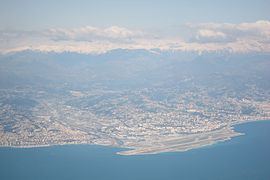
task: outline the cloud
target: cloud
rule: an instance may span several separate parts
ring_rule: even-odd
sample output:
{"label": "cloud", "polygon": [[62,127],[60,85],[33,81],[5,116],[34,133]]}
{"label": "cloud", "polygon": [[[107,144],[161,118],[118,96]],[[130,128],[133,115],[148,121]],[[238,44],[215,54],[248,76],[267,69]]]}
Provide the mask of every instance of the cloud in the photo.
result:
{"label": "cloud", "polygon": [[202,37],[206,37],[213,38],[211,37],[216,38],[225,38],[226,36],[225,34],[221,32],[215,31],[204,29],[203,30],[199,30],[198,35],[198,36]]}
{"label": "cloud", "polygon": [[[260,20],[262,21],[258,21],[250,23],[231,24],[229,23],[212,23],[192,24],[188,24],[189,27],[194,30],[194,28],[197,32],[198,33],[194,34],[193,40],[198,40],[200,42],[201,38],[205,38],[205,36],[199,36],[201,35],[200,31],[207,32],[209,33],[204,33],[205,35],[210,34],[214,35],[211,37],[207,37],[210,43],[214,39],[218,39],[219,42],[230,42],[240,40],[255,40],[259,42],[269,42],[270,38],[270,21]],[[204,42],[207,42],[207,39],[204,39]]]}
{"label": "cloud", "polygon": [[205,51],[226,51],[242,53],[251,52],[270,52],[270,21],[255,21],[257,22],[235,24],[225,23],[211,23],[189,24],[186,26],[191,33],[191,39],[184,41],[181,36],[161,36],[138,30],[132,30],[124,27],[114,26],[104,28],[88,26],[70,29],[60,28],[49,29],[41,31],[0,30],[0,53],[6,53],[27,50],[51,51],[60,52],[67,51],[83,53],[103,53],[111,50],[120,48],[125,49],[144,49],[149,50],[154,49],[178,51],[196,51],[200,52]]}
{"label": "cloud", "polygon": [[202,29],[198,30],[195,37],[195,41],[202,42],[202,43],[207,42],[205,43],[210,42],[223,42],[225,41],[227,37],[226,34],[220,31],[216,31],[207,29]]}
{"label": "cloud", "polygon": [[72,29],[61,29],[63,28],[49,29],[50,30],[44,32],[44,35],[53,40],[58,41],[66,41],[70,40],[77,41],[91,41],[102,40],[121,41],[126,41],[126,42],[130,41],[134,38],[138,38],[144,34],[140,31],[132,31],[126,28],[117,26],[113,26],[106,28],[101,28],[90,26],[86,26],[84,27]]}

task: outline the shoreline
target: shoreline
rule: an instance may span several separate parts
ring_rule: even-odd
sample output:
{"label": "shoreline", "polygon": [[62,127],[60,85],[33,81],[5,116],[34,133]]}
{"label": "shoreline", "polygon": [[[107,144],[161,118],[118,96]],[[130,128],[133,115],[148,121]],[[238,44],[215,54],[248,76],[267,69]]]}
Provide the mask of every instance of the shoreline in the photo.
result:
{"label": "shoreline", "polygon": [[121,150],[115,153],[121,155],[127,156],[134,155],[139,155],[156,154],[168,152],[183,152],[204,147],[213,145],[217,143],[227,141],[232,139],[232,138],[240,136],[246,134],[239,132],[235,131],[235,126],[248,123],[259,122],[270,121],[270,119],[266,119],[250,120],[241,121],[237,121],[230,124],[220,129],[208,132],[203,133],[186,135],[181,137],[173,137],[162,139],[156,142],[159,146],[132,147],[125,147],[109,145],[96,144],[84,143],[71,143],[53,144],[35,145],[31,145],[27,146],[27,145],[18,146],[14,145],[10,146],[0,145],[0,148],[14,148],[18,149],[20,148],[24,149],[37,148],[43,148],[56,146],[73,145],[94,145],[108,147],[114,147],[123,149],[127,150]]}
{"label": "shoreline", "polygon": [[[264,119],[261,118],[256,120],[252,119],[243,121],[237,121],[229,124],[225,127],[221,129],[203,133],[198,134],[194,134],[194,136],[198,136],[207,134],[211,137],[211,134],[219,131],[223,129],[231,130],[232,131],[226,135],[228,136],[224,136],[220,139],[217,137],[213,139],[210,139],[206,142],[204,138],[203,141],[193,143],[192,145],[192,141],[189,147],[184,146],[187,144],[183,143],[181,147],[181,143],[176,145],[178,147],[166,147],[162,148],[158,147],[154,150],[152,149],[155,147],[150,147],[150,150],[148,147],[144,148],[130,149],[132,150],[116,152],[118,153],[116,154],[123,155],[140,155],[155,154],[167,152],[183,152],[199,148],[213,145],[217,143],[226,141],[230,140],[235,137],[242,136],[240,135],[245,135],[245,133],[243,133],[235,131],[235,126],[242,124],[257,122],[270,121],[269,117]],[[183,137],[179,138],[180,139]]]}

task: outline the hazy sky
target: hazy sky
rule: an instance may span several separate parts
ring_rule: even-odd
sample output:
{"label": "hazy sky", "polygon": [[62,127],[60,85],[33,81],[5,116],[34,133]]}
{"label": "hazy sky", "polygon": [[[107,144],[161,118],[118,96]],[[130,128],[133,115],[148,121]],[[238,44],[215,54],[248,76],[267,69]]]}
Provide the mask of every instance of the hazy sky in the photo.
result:
{"label": "hazy sky", "polygon": [[27,50],[52,51],[60,52],[67,51],[71,51],[83,53],[102,53],[110,50],[119,48],[134,49],[149,49],[192,51],[218,51],[223,50],[235,52],[270,52],[270,0],[163,0],[79,0],[0,0],[0,53],[6,53]]}
{"label": "hazy sky", "polygon": [[115,25],[131,28],[148,29],[156,28],[158,29],[162,28],[167,29],[173,28],[181,25],[185,23],[212,22],[224,23],[225,22],[230,23],[253,22],[259,20],[269,20],[270,16],[270,0],[182,0],[96,0],[0,0],[0,28],[33,29],[40,29],[56,27],[62,27],[66,28],[84,26],[89,25],[103,27]]}

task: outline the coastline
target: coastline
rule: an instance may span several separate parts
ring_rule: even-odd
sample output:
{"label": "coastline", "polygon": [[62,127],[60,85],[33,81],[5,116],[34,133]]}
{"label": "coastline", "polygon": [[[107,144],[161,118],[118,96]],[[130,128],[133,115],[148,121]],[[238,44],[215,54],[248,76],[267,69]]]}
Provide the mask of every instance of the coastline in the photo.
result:
{"label": "coastline", "polygon": [[[226,131],[227,129],[227,134],[219,136],[218,136],[214,138],[204,139],[199,140],[201,141],[191,141],[188,143],[184,143],[180,141],[178,144],[174,144],[174,146],[160,147],[149,147],[133,149],[125,151],[121,151],[116,154],[123,155],[138,155],[155,154],[167,152],[184,152],[190,150],[212,145],[217,143],[226,141],[230,140],[235,137],[243,135],[246,135],[243,133],[241,133],[234,130],[234,126],[242,124],[256,122],[269,121],[270,119],[268,118],[262,118],[258,119],[253,119],[242,121],[237,121],[229,124],[224,128],[221,129],[199,134],[191,135],[190,136],[200,137],[201,136],[207,135],[210,137],[217,134],[214,133],[221,131],[222,130]],[[177,139],[176,140],[182,139],[182,137]]]}
{"label": "coastline", "polygon": [[230,140],[235,137],[240,136],[246,134],[235,131],[234,128],[237,125],[248,123],[257,122],[269,121],[270,119],[268,118],[265,119],[238,121],[231,123],[227,126],[217,130],[196,134],[185,135],[180,137],[172,137],[168,138],[160,139],[160,141],[154,142],[158,146],[131,147],[127,147],[108,145],[100,144],[78,143],[73,143],[51,144],[37,145],[9,146],[5,146],[1,145],[0,148],[26,148],[24,149],[33,148],[39,148],[56,146],[73,145],[94,145],[107,146],[120,148],[127,149],[125,150],[116,152],[116,154],[121,155],[127,156],[134,155],[139,155],[156,154],[168,152],[183,152],[212,145],[217,143],[226,141]]}
{"label": "coastline", "polygon": [[164,139],[159,141],[156,146],[138,147],[140,148],[124,151],[119,152],[116,154],[123,155],[135,155],[154,154],[166,152],[182,152],[211,145],[216,143],[225,141],[237,136],[244,135],[243,133],[234,132],[233,127],[226,127],[221,129],[214,131],[204,133],[188,135],[176,138],[172,138]]}

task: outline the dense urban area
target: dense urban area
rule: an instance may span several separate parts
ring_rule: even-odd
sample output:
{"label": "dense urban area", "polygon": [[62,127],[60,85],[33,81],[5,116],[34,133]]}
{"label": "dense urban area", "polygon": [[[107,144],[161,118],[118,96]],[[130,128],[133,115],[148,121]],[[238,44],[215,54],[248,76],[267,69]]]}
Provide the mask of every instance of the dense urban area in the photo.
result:
{"label": "dense urban area", "polygon": [[[29,147],[70,144],[93,144],[114,146],[132,149],[119,153],[126,155],[152,153],[171,151],[182,151],[211,144],[229,139],[241,134],[233,130],[233,125],[244,122],[258,120],[270,120],[270,96],[269,89],[258,87],[252,83],[243,84],[244,89],[227,86],[218,81],[225,81],[224,74],[220,74],[211,74],[209,80],[217,81],[211,85],[203,85],[194,74],[182,76],[174,83],[167,84],[167,77],[163,80],[152,80],[154,85],[144,85],[134,88],[129,83],[127,87],[120,88],[106,85],[107,81],[96,81],[88,87],[75,86],[63,80],[56,86],[50,82],[42,84],[28,85],[16,85],[0,89],[0,146]],[[114,83],[123,77],[112,77],[108,80]],[[134,81],[134,78],[128,78],[127,81]]]}

